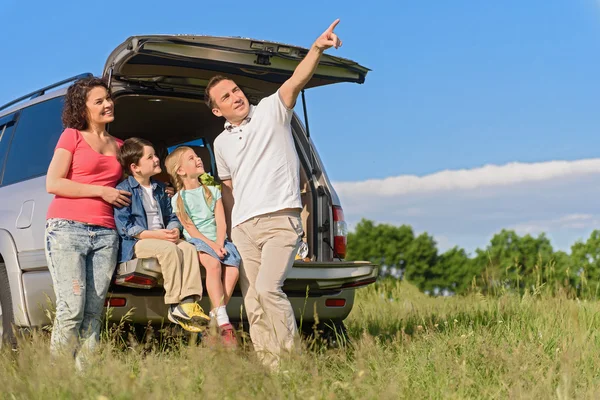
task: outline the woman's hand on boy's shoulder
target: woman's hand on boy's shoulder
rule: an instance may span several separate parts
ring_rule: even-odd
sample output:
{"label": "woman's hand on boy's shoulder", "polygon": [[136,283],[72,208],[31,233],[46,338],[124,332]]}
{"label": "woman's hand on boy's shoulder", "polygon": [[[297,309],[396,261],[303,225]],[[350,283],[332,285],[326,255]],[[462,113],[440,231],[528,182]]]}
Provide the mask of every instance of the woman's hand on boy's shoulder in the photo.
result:
{"label": "woman's hand on boy's shoulder", "polygon": [[101,198],[106,202],[118,208],[129,206],[131,203],[131,193],[127,191],[114,188],[110,187],[101,187]]}

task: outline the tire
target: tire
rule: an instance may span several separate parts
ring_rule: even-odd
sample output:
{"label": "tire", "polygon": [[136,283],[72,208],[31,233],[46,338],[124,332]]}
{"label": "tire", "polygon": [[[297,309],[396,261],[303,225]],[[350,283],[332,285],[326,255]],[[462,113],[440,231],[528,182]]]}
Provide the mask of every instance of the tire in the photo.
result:
{"label": "tire", "polygon": [[346,347],[350,343],[347,329],[343,321],[330,321],[326,323],[323,329],[323,338],[327,341],[329,348],[339,348]]}
{"label": "tire", "polygon": [[10,287],[6,267],[4,263],[0,263],[0,315],[1,319],[0,324],[0,333],[1,337],[0,344],[0,348],[5,344],[9,345],[14,348],[16,345],[16,339],[14,331],[14,317]]}
{"label": "tire", "polygon": [[347,330],[343,321],[339,320],[328,320],[330,321],[320,322],[315,326],[310,324],[302,327],[302,332],[311,347],[318,349],[324,346],[328,348],[342,348],[348,346],[350,342],[349,336]]}

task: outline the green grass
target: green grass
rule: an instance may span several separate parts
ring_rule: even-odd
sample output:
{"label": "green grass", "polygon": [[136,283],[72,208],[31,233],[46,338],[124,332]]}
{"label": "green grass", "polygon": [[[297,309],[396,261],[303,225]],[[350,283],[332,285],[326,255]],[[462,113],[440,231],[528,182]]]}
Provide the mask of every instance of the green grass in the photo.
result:
{"label": "green grass", "polygon": [[496,297],[485,297],[477,293],[466,297],[442,298],[426,297],[409,284],[387,281],[358,291],[354,309],[346,322],[352,343],[344,349],[305,351],[283,362],[284,372],[270,373],[261,367],[250,351],[229,352],[188,345],[179,336],[156,332],[140,342],[113,328],[104,333],[101,351],[91,368],[79,376],[68,359],[52,360],[49,355],[47,334],[36,333],[21,341],[18,352],[3,348],[0,352],[0,397],[14,399],[80,398],[85,399],[188,399],[200,396],[207,399],[268,398],[336,399],[457,398],[528,398],[544,399],[597,398],[600,391],[600,302],[569,299],[564,293],[553,296],[537,293],[527,293],[522,296],[506,293]]}

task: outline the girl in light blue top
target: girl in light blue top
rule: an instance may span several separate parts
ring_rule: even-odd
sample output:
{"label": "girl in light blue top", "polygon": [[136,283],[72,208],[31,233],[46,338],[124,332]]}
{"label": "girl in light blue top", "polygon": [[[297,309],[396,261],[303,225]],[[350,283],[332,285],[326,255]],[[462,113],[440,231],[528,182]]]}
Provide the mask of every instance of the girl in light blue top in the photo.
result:
{"label": "girl in light blue top", "polygon": [[224,344],[229,345],[237,345],[233,327],[230,323],[226,310],[226,305],[231,297],[239,276],[239,267],[241,258],[235,246],[226,237],[227,225],[220,190],[215,186],[208,186],[201,183],[200,178],[205,172],[201,158],[189,147],[182,146],[174,150],[165,160],[166,167],[177,192],[171,200],[173,209],[176,213],[183,227],[183,233],[187,241],[195,245],[198,252],[201,265],[206,269],[206,286],[212,306],[210,313],[211,318],[216,318],[220,334]]}

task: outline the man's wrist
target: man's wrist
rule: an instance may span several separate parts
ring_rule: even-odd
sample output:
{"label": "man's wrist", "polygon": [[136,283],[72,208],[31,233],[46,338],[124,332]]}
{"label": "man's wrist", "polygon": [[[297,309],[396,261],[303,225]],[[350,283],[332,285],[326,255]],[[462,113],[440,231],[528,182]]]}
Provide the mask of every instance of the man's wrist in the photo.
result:
{"label": "man's wrist", "polygon": [[320,48],[315,41],[311,47],[311,51],[315,51],[319,53],[320,54],[324,54],[322,53],[326,50],[324,48]]}

